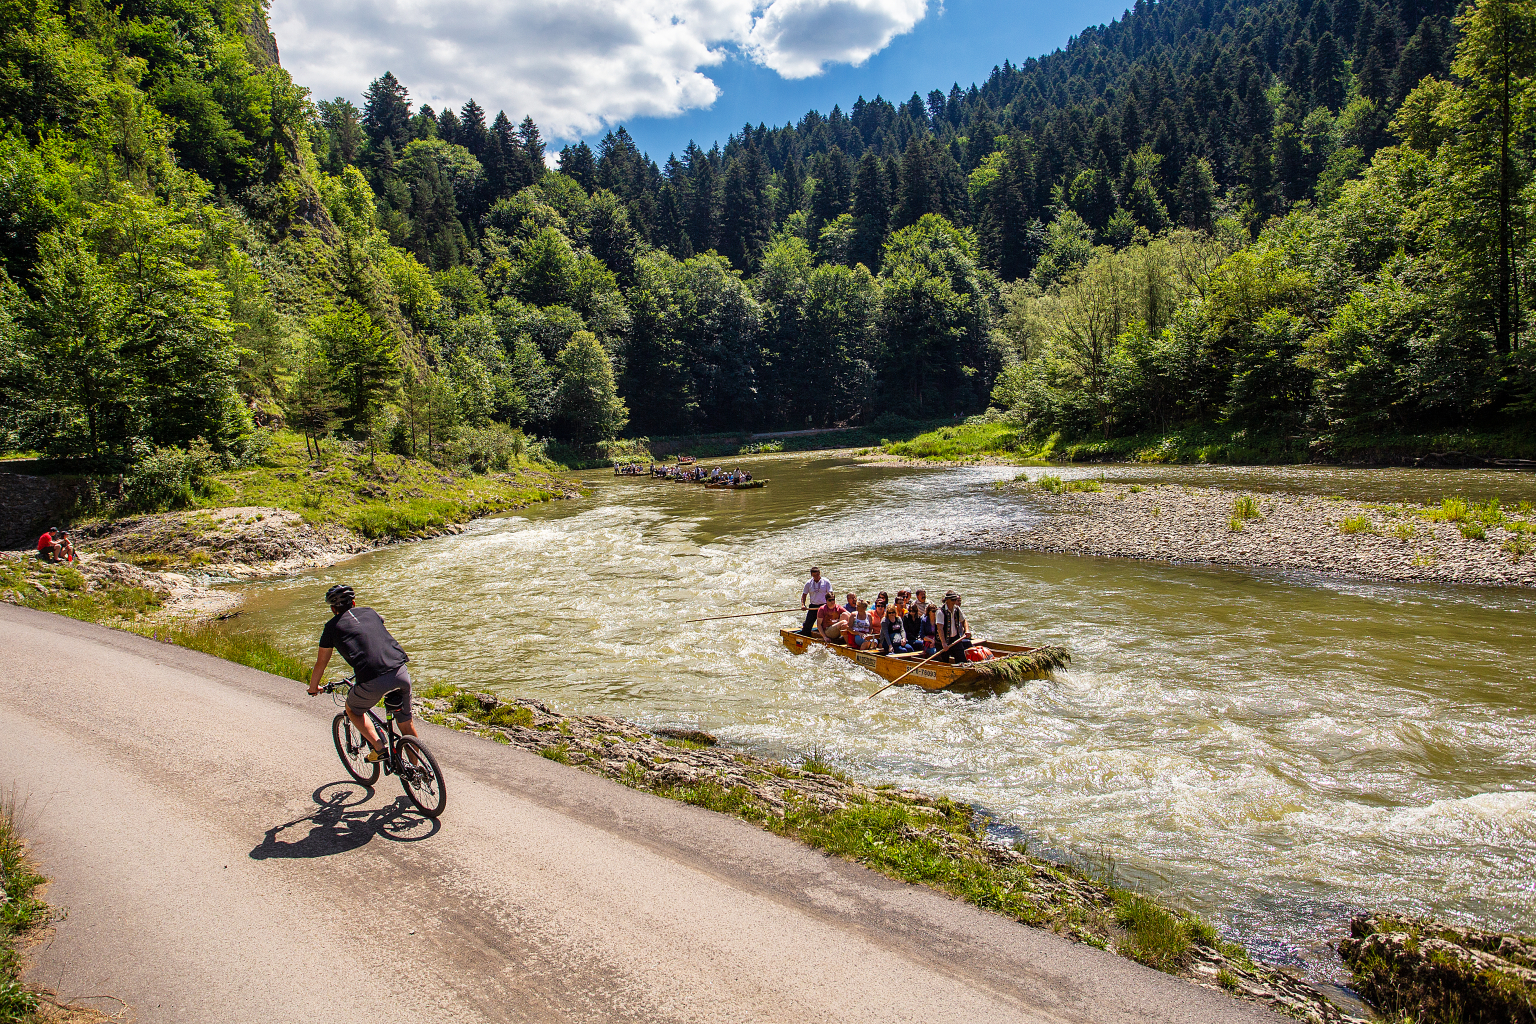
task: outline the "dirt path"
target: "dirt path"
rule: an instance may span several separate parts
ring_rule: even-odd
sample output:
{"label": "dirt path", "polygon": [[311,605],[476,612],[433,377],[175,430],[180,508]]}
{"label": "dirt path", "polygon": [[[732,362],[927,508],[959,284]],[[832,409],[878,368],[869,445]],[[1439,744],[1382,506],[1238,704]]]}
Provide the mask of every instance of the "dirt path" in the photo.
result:
{"label": "dirt path", "polygon": [[436,830],[409,811],[389,778],[371,795],[345,779],[326,732],[334,707],[291,683],[177,648],[28,610],[0,605],[0,637],[10,656],[0,682],[0,785],[28,800],[27,832],[66,919],[36,955],[29,979],[69,997],[112,995],[127,1001],[134,1021],[352,1021],[372,1015],[402,1021],[576,1020],[593,1021],[1279,1021],[1252,1006],[822,855],[728,817],[647,795],[542,758],[427,725],[424,733],[447,768],[451,804]]}

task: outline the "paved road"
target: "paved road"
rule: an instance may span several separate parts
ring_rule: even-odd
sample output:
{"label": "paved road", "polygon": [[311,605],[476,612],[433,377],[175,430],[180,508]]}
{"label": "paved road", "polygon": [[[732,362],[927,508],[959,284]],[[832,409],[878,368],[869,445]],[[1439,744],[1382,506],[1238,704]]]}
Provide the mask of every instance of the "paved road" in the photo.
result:
{"label": "paved road", "polygon": [[66,919],[36,956],[30,979],[69,997],[116,996],[143,1022],[567,1021],[958,1022],[1280,1021],[1251,1006],[823,855],[733,819],[638,792],[541,758],[443,729],[425,728],[451,787],[449,809],[437,828],[412,813],[389,778],[373,794],[346,781],[327,734],[334,706],[290,682],[129,635],[0,604],[0,787],[27,800],[24,824]]}

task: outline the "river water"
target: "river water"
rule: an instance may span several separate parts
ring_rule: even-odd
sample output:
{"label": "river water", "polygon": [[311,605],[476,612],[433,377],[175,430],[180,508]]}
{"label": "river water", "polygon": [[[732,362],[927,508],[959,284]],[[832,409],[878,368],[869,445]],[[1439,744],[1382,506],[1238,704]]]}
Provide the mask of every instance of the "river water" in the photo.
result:
{"label": "river water", "polygon": [[[1018,472],[1008,466],[941,469],[868,464],[837,454],[751,460],[769,488],[738,493],[589,473],[590,496],[472,525],[463,535],[382,550],[330,569],[252,587],[241,622],[274,632],[296,649],[312,646],[325,614],[321,599],[328,582],[343,578],[383,614],[412,656],[412,677],[531,695],[567,712],[612,714],[650,725],[688,723],[770,756],[815,751],[865,780],[891,781],[972,802],[995,816],[994,829],[1049,854],[1084,858],[1198,911],[1267,958],[1338,976],[1323,940],[1339,934],[1358,907],[1431,913],[1529,930],[1536,920],[1536,596],[1527,591],[1412,586],[965,547],[975,531],[1029,522],[1039,512],[995,485]],[[814,561],[841,593],[956,588],[979,636],[1067,645],[1074,663],[1055,677],[983,697],[895,688],[866,703],[878,680],[839,657],[785,652],[776,630],[799,623],[796,613],[689,625],[689,618],[796,605],[806,570]],[[1460,494],[1536,499],[1536,477],[1468,471],[1096,467],[1053,472],[1406,500]]]}

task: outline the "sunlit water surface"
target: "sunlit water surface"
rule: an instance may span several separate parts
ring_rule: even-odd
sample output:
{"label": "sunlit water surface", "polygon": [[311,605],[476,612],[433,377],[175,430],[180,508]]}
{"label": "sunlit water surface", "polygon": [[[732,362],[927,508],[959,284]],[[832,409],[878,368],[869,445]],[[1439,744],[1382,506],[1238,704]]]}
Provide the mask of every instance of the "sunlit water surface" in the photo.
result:
{"label": "sunlit water surface", "polygon": [[[1121,880],[1163,891],[1269,957],[1337,974],[1324,944],[1357,908],[1397,908],[1530,929],[1536,919],[1536,780],[1535,596],[1528,591],[1407,586],[1104,559],[970,550],[964,540],[979,530],[1029,522],[1038,512],[994,483],[1014,476],[1013,468],[928,469],[861,464],[842,456],[753,460],[768,489],[736,493],[589,473],[590,496],[472,525],[464,535],[386,549],[324,571],[253,587],[242,622],[275,631],[293,646],[312,644],[321,627],[326,581],[347,579],[411,651],[413,678],[503,689],[576,712],[617,714],[646,724],[693,723],[739,745],[781,757],[815,749],[859,776],[951,795],[994,813],[997,831],[1047,851],[1114,864]],[[898,687],[865,704],[877,678],[838,657],[787,653],[776,632],[798,614],[688,624],[685,619],[795,605],[807,567],[815,561],[841,592],[957,588],[979,634],[1069,646],[1072,669],[999,695],[976,697]],[[1507,502],[1536,497],[1533,477],[1459,471],[1111,469],[1052,471],[1396,500],[1501,494]]]}

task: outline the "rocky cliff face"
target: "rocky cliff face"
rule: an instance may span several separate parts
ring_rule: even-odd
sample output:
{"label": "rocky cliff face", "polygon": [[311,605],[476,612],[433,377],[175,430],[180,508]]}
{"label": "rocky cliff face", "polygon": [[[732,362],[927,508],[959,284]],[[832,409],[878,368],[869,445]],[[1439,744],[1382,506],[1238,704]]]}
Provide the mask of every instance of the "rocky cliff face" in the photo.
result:
{"label": "rocky cliff face", "polygon": [[1338,942],[1339,952],[1354,975],[1358,991],[1385,1014],[1410,1014],[1422,1024],[1536,1024],[1536,939],[1385,914],[1356,916],[1351,925],[1351,936]]}
{"label": "rocky cliff face", "polygon": [[260,4],[253,4],[251,16],[246,23],[244,32],[248,49],[254,62],[260,65],[280,66],[279,53],[275,36],[270,29],[264,6]]}

